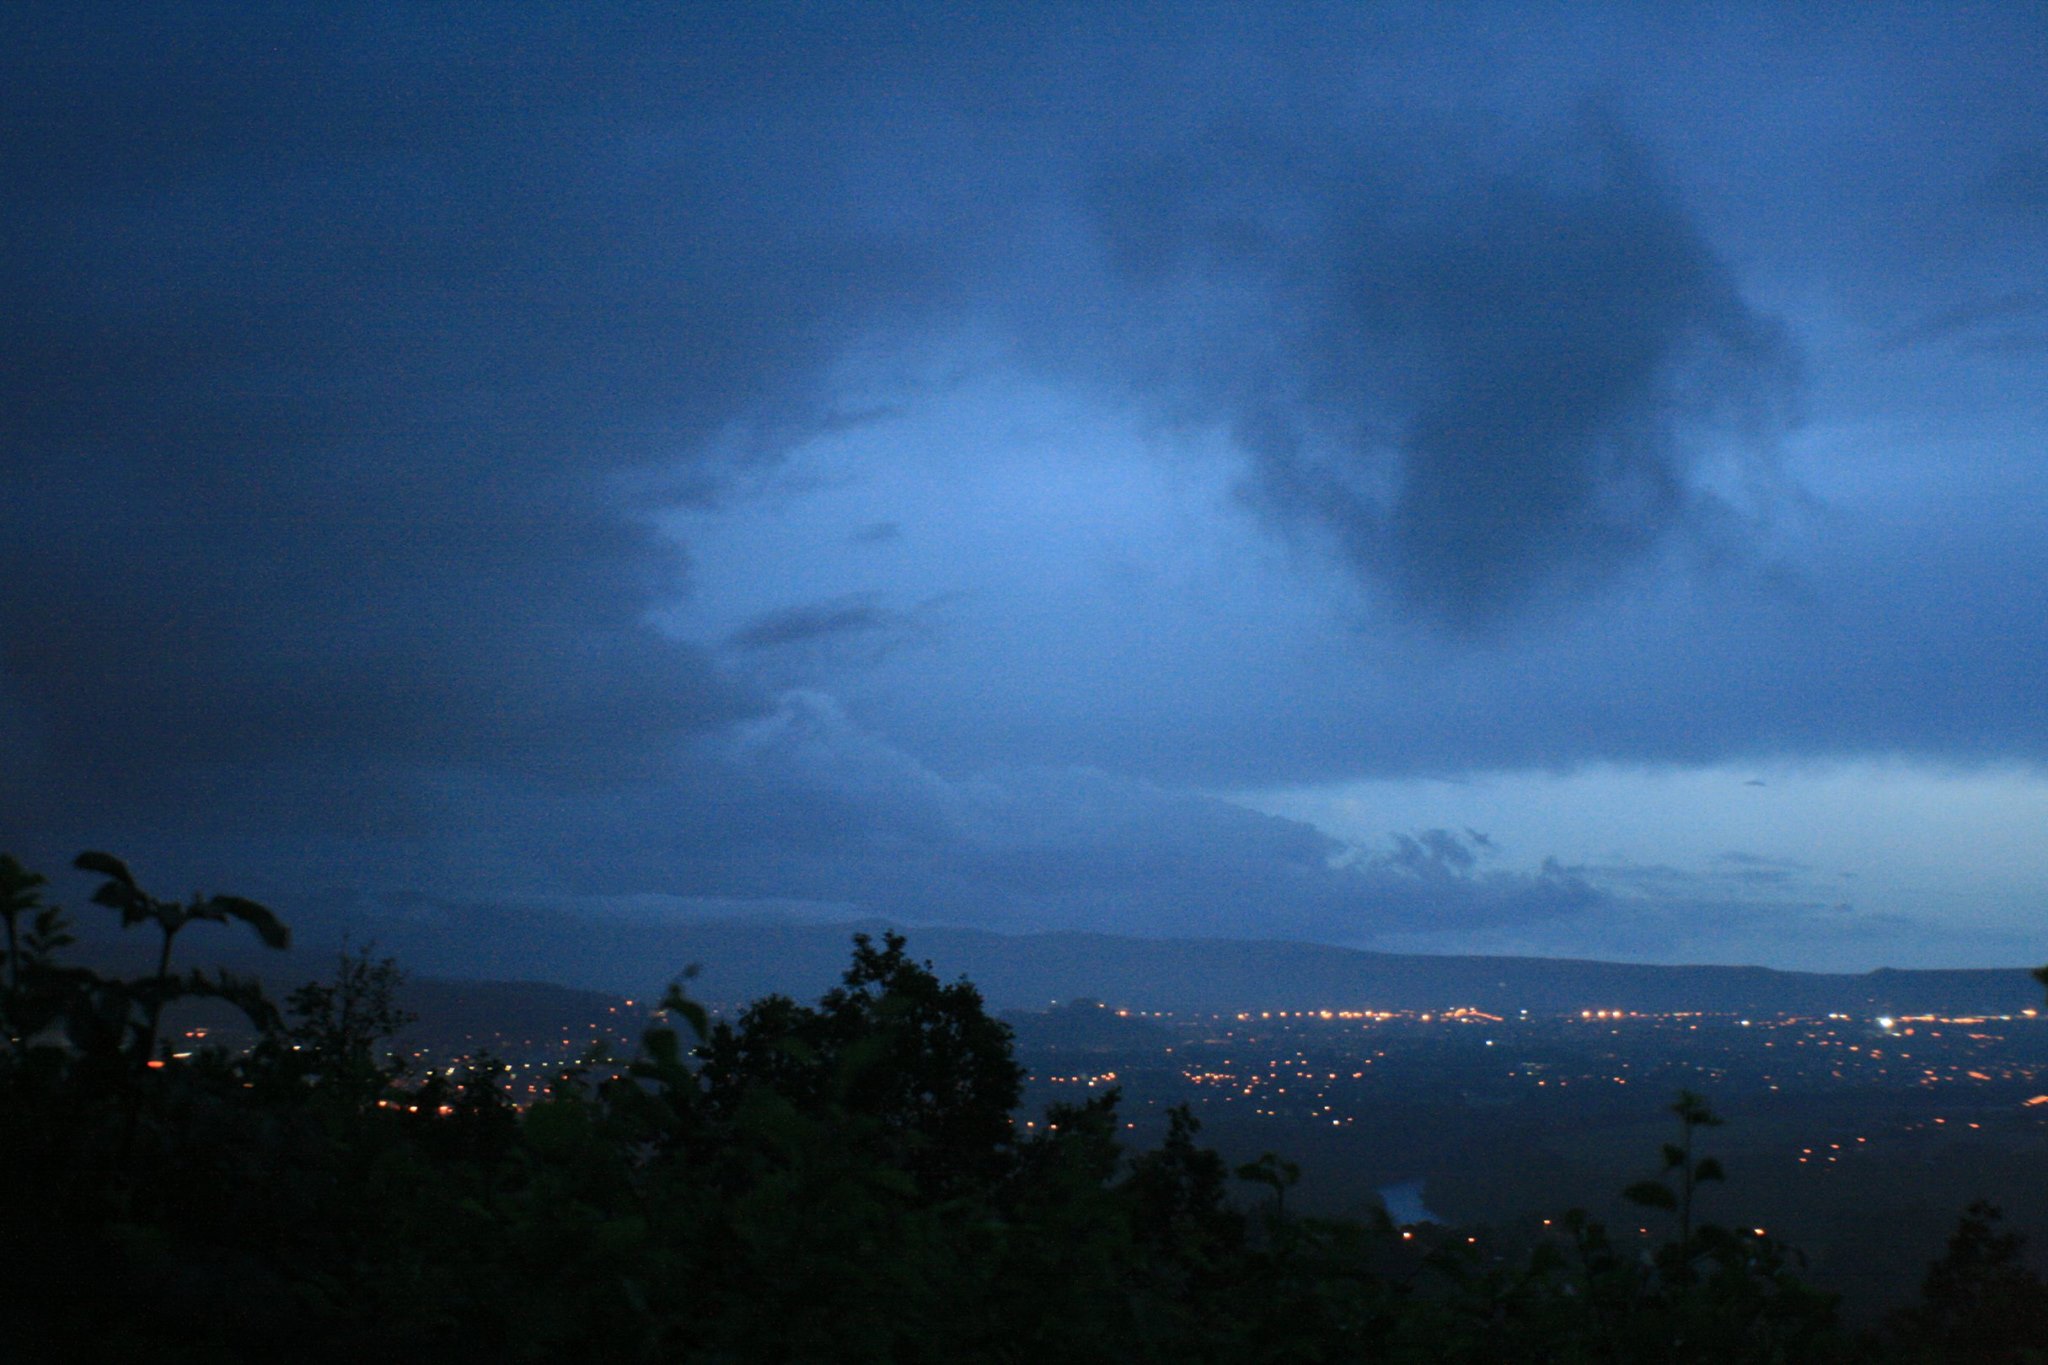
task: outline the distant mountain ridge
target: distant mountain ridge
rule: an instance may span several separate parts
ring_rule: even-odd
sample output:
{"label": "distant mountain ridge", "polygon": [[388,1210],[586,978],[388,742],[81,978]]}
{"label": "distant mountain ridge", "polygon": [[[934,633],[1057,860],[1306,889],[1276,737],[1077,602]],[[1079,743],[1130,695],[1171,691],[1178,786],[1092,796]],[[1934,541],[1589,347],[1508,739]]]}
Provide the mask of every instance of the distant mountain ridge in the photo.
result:
{"label": "distant mountain ridge", "polygon": [[726,920],[625,925],[605,956],[617,962],[605,988],[647,993],[691,963],[702,968],[692,990],[711,1003],[733,1006],[771,991],[811,999],[837,981],[854,933],[903,932],[915,957],[930,960],[943,978],[967,976],[997,1009],[1043,1009],[1053,1002],[1088,997],[1139,1010],[1222,1011],[1293,1009],[1442,1009],[1456,1006],[1551,1013],[1589,1009],[1825,1014],[2006,1013],[2043,1005],[2043,991],[2025,968],[1908,970],[1884,969],[1860,975],[1790,972],[1760,967],[1646,965],[1563,959],[1406,955],[1286,941],[1137,939],[1077,931],[1013,935],[956,927],[900,927],[881,920],[829,924]]}
{"label": "distant mountain ridge", "polygon": [[1144,939],[1072,930],[1012,935],[962,927],[902,926],[880,919],[828,923],[751,918],[704,920],[590,917],[556,910],[472,904],[323,923],[288,955],[265,954],[244,944],[192,945],[186,963],[219,961],[261,973],[276,988],[333,975],[331,948],[320,945],[343,928],[397,960],[411,978],[540,983],[619,996],[654,997],[693,964],[701,969],[689,989],[706,1003],[730,1008],[771,992],[812,1000],[838,982],[855,933],[902,932],[914,957],[931,961],[943,979],[970,978],[995,1010],[1036,1010],[1086,996],[1136,1010],[1204,1011],[1359,1009],[1437,1010],[1459,1006],[1552,1013],[1590,1009],[1818,1014],[2009,1013],[2044,1005],[2043,990],[2026,968],[1880,970],[1856,975],[1784,971],[1754,966],[1671,966],[1562,959],[1412,955],[1276,940]]}

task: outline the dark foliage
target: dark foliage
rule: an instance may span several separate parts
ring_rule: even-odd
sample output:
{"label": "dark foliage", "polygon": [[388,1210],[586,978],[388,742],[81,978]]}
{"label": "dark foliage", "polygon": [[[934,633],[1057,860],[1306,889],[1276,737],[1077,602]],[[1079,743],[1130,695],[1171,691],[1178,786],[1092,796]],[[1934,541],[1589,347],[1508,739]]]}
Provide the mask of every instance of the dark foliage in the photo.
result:
{"label": "dark foliage", "polygon": [[[79,862],[108,879],[95,900],[162,937],[156,972],[126,981],[62,964],[66,922],[26,868],[0,857],[6,956],[0,970],[0,1302],[13,1361],[352,1361],[390,1356],[463,1361],[916,1362],[994,1361],[1813,1362],[1857,1358],[2020,1360],[2041,1334],[2042,1288],[1978,1209],[1929,1279],[1925,1304],[1884,1343],[1853,1341],[1835,1327],[1832,1299],[1803,1282],[1788,1247],[1693,1219],[1695,1190],[1721,1173],[1692,1143],[1717,1121],[1699,1096],[1679,1097],[1680,1139],[1631,1198],[1672,1215],[1672,1238],[1649,1256],[1618,1245],[1580,1212],[1565,1214],[1556,1240],[1511,1249],[1471,1235],[1295,1217],[1286,1205],[1299,1168],[1272,1153],[1234,1173],[1258,1196],[1233,1204],[1229,1170],[1182,1108],[1152,1150],[1123,1151],[1115,1094],[1052,1109],[1027,1137],[1013,1121],[1023,1075],[977,991],[907,957],[901,937],[858,938],[842,984],[812,1006],[773,996],[715,1024],[678,986],[634,1055],[569,1069],[538,1104],[515,1108],[492,1059],[412,1080],[383,1043],[402,1024],[396,963],[345,951],[333,980],[296,990],[281,1013],[238,978],[171,972],[171,941],[190,923],[239,921],[279,944],[285,929],[262,907],[227,896],[168,903],[145,894],[119,860],[95,854]],[[155,1042],[165,1004],[195,993],[234,1001],[262,1033],[252,1049],[160,1056]]]}
{"label": "dark foliage", "polygon": [[2002,1211],[1980,1200],[1965,1211],[1942,1256],[1929,1268],[1920,1304],[1896,1317],[1893,1327],[1904,1357],[1916,1361],[1970,1361],[1993,1365],[2021,1365],[2048,1360],[2048,1285],[2021,1261],[2023,1240],[2018,1234],[1998,1231]]}

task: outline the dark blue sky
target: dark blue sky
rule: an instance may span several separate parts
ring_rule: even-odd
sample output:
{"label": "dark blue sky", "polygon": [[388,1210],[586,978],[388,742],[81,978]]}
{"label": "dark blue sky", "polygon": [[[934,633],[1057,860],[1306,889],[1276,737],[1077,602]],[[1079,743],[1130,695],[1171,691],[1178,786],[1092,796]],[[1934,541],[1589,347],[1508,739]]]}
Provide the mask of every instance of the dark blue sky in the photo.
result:
{"label": "dark blue sky", "polygon": [[539,906],[572,918],[769,910],[987,925],[1298,937],[1368,945],[1851,967],[2033,960],[2048,950],[2048,460],[2048,25],[2032,7],[1813,7],[1195,6],[19,7],[0,12],[0,300],[6,497],[0,500],[0,844],[53,868],[81,846],[113,847],[151,881],[254,893],[312,920],[364,907]]}

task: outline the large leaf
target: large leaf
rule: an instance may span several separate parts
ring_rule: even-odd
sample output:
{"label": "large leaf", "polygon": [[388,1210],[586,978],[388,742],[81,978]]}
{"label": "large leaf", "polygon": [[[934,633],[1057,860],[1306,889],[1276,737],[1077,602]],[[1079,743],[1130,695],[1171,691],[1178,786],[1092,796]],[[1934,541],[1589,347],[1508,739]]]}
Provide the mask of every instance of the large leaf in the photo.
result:
{"label": "large leaf", "polygon": [[211,977],[198,970],[191,972],[184,982],[185,993],[217,999],[234,1006],[260,1031],[267,1034],[277,1031],[283,1023],[279,1012],[256,978],[238,975],[225,969],[217,969]]}
{"label": "large leaf", "polygon": [[140,889],[131,871],[122,860],[104,852],[89,850],[76,855],[73,866],[78,870],[104,876],[130,890],[139,893]]}
{"label": "large leaf", "polygon": [[141,889],[125,863],[109,854],[96,851],[79,853],[73,864],[78,869],[107,878],[91,897],[93,902],[120,913],[125,928],[159,916],[161,906]]}
{"label": "large leaf", "polygon": [[290,943],[290,930],[268,907],[242,897],[215,895],[194,912],[202,917],[216,921],[235,919],[251,926],[265,945],[274,949],[286,949]]}

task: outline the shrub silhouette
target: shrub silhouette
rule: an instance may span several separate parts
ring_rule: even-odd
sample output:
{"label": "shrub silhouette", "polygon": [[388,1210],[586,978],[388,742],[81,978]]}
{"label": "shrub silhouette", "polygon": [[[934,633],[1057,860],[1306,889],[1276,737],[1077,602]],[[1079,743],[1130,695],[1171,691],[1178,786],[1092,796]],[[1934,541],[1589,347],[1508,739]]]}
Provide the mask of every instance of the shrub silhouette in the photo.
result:
{"label": "shrub silhouette", "polygon": [[[239,921],[252,927],[266,947],[283,950],[290,942],[289,930],[267,907],[245,898],[221,895],[202,897],[196,894],[185,902],[166,901],[144,892],[124,861],[103,852],[89,851],[78,854],[74,867],[106,878],[91,899],[119,913],[123,928],[152,923],[162,938],[155,974],[127,983],[100,982],[102,989],[133,1010],[131,1051],[138,1064],[154,1060],[160,1018],[166,1003],[191,994],[220,998],[240,1008],[260,1030],[276,1025],[276,1012],[256,984],[220,970],[211,979],[196,971],[188,979],[172,976],[170,962],[176,936],[191,923]],[[95,1021],[105,1020],[105,1006],[95,1008]]]}
{"label": "shrub silhouette", "polygon": [[2022,1261],[2023,1239],[2019,1234],[1998,1229],[2002,1211],[1980,1200],[1962,1214],[1942,1256],[1931,1265],[1923,1285],[1921,1303],[1895,1316],[1891,1324],[1903,1357],[1917,1361],[1965,1360],[1993,1365],[2018,1365],[2042,1359],[2048,1344],[2048,1284]]}
{"label": "shrub silhouette", "polygon": [[[1296,1214],[1284,1202],[1300,1169],[1271,1152],[1234,1173],[1267,1194],[1259,1217],[1232,1204],[1230,1170],[1183,1106],[1149,1150],[1125,1151],[1116,1091],[1053,1109],[1026,1136],[1013,1120],[1023,1078],[1004,1027],[967,981],[944,982],[895,935],[857,938],[842,982],[812,1005],[773,995],[715,1021],[677,983],[630,1057],[589,1056],[522,1111],[507,1096],[503,1064],[478,1056],[464,1072],[408,1079],[384,1043],[403,1022],[398,964],[358,949],[277,1011],[250,982],[172,970],[172,942],[194,921],[243,923],[280,945],[285,927],[256,903],[217,895],[174,904],[146,894],[119,860],[93,853],[79,862],[105,879],[94,900],[161,936],[154,973],[117,979],[63,963],[67,922],[29,870],[0,857],[6,956],[0,976],[0,1303],[13,1360],[353,1361],[388,1352],[457,1361],[978,1361],[1801,1362],[1944,1359],[2012,1344],[1980,1334],[1997,1317],[2034,1325],[2041,1285],[2017,1265],[2017,1243],[1976,1210],[1929,1282],[1921,1313],[1884,1341],[1857,1342],[1836,1328],[1832,1298],[1803,1282],[1791,1248],[1696,1219],[1698,1188],[1722,1176],[1694,1139],[1719,1123],[1702,1096],[1678,1096],[1679,1138],[1629,1198],[1672,1214],[1673,1237],[1646,1256],[1577,1210],[1534,1247]],[[157,1056],[163,1007],[190,993],[232,999],[260,1031],[252,1049]]]}

